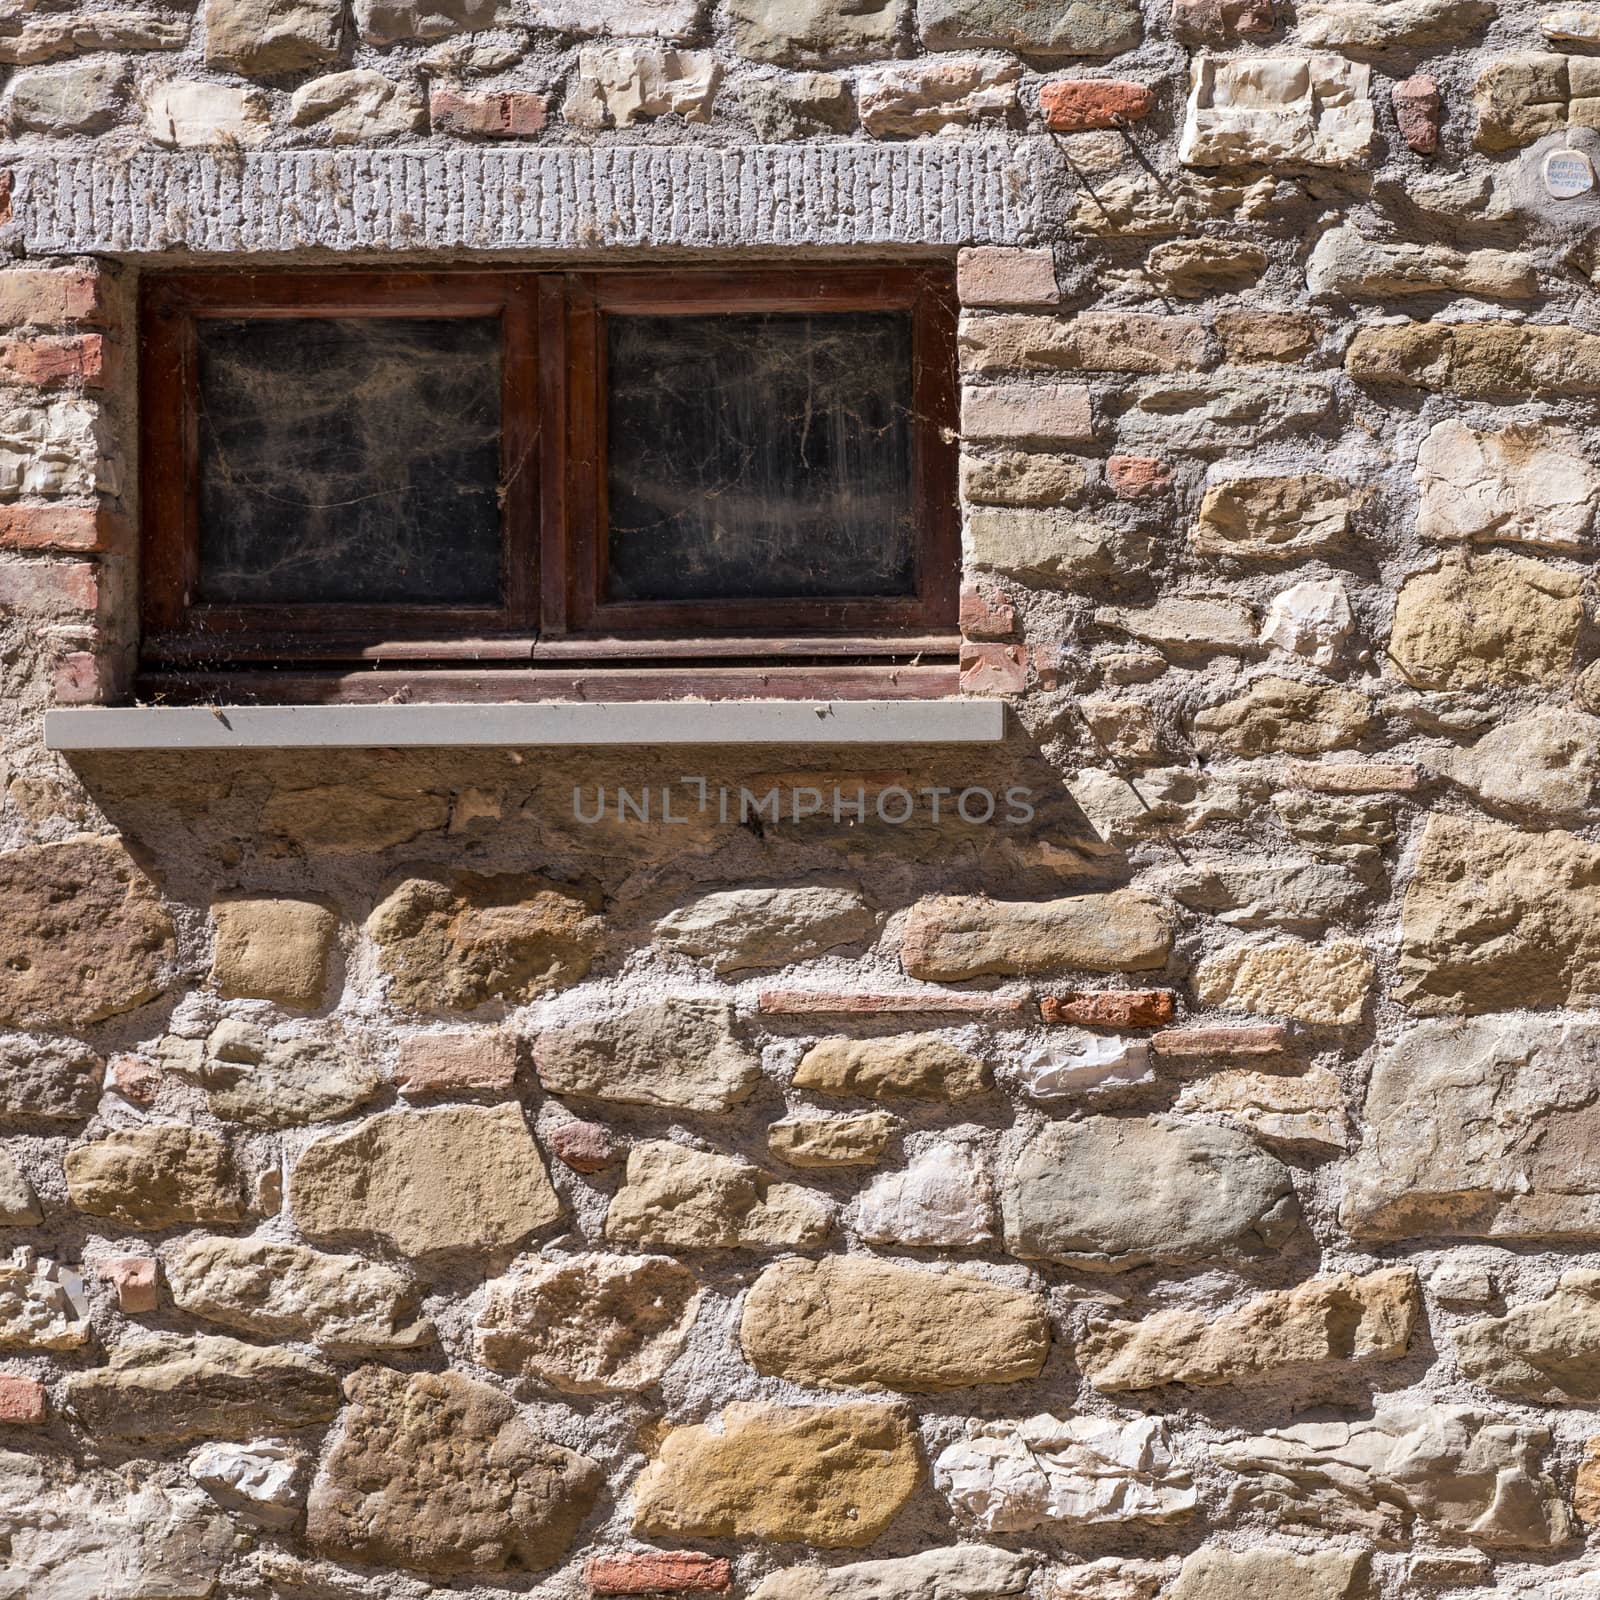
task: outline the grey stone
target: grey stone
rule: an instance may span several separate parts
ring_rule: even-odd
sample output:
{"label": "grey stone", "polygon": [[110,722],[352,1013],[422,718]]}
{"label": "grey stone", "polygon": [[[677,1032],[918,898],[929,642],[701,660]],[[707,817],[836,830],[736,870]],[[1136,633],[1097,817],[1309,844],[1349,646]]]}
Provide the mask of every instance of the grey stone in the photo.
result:
{"label": "grey stone", "polygon": [[1300,437],[1333,418],[1336,398],[1330,381],[1323,375],[1253,372],[1248,383],[1210,374],[1176,375],[1147,381],[1136,393],[1133,406],[1117,420],[1119,445],[1130,450],[1148,449],[1168,453],[1246,450],[1272,439]]}
{"label": "grey stone", "polygon": [[968,513],[966,541],[970,560],[974,566],[1032,581],[1109,576],[1142,564],[1147,551],[1147,536],[1142,530],[1122,528],[1090,518],[1046,509],[980,507]]}
{"label": "grey stone", "polygon": [[327,74],[296,89],[290,100],[290,123],[296,127],[311,127],[334,144],[359,143],[421,131],[426,123],[425,105],[418,95],[375,70],[361,69]]}
{"label": "grey stone", "polygon": [[748,1099],[762,1079],[758,1059],[738,1041],[733,1029],[734,1009],[723,1001],[674,998],[617,1015],[546,1032],[536,1042],[534,1055],[540,1081],[547,1092],[615,1102],[717,1112]]}
{"label": "grey stone", "polygon": [[1452,756],[1446,765],[1450,776],[1485,802],[1557,824],[1583,824],[1592,814],[1595,784],[1600,778],[1600,719],[1573,710],[1557,709],[1497,724],[1473,746]]}
{"label": "grey stone", "polygon": [[90,1115],[99,1101],[104,1061],[93,1050],[69,1040],[35,1041],[22,1035],[0,1039],[0,1119],[28,1126],[43,1123],[80,1120]]}
{"label": "grey stone", "polygon": [[22,1247],[0,1262],[0,1348],[62,1351],[80,1348],[89,1342],[88,1306],[80,1275],[53,1261],[38,1259],[32,1248]]}
{"label": "grey stone", "polygon": [[1143,884],[1194,909],[1207,911],[1228,925],[1244,927],[1318,928],[1353,911],[1365,891],[1362,882],[1339,865],[1302,858],[1259,858],[1221,855],[1191,857],[1184,863],[1161,869]]}
{"label": "grey stone", "polygon": [[1288,1170],[1239,1131],[1170,1118],[1096,1118],[1049,1124],[1023,1146],[1004,1187],[1002,1203],[1007,1249],[1019,1257],[1057,1261],[1086,1271],[1121,1272],[1156,1262],[1171,1265],[1257,1257],[1279,1250],[1298,1229],[1300,1213]]}
{"label": "grey stone", "polygon": [[[1441,244],[1383,243],[1367,239],[1353,226],[1339,226],[1326,231],[1308,256],[1305,281],[1312,295],[1321,298],[1347,296],[1383,299],[1399,296],[1450,291],[1497,298],[1527,299],[1537,291],[1538,281],[1535,261],[1529,255],[1486,249],[1463,252]],[[1399,9],[1400,3],[1372,9]]]}
{"label": "grey stone", "polygon": [[36,1193],[11,1152],[0,1145],[0,1226],[30,1226],[43,1221],[43,1214]]}
{"label": "grey stone", "polygon": [[779,143],[825,133],[844,133],[856,126],[855,103],[846,79],[836,74],[813,72],[749,80],[739,87],[739,96],[761,140]]}
{"label": "grey stone", "polygon": [[704,962],[720,974],[803,961],[831,949],[870,938],[876,931],[878,918],[856,889],[824,886],[728,890],[709,894],[672,912],[655,925],[655,942]]}
{"label": "grey stone", "polygon": [[1370,1559],[1365,1552],[1334,1550],[1303,1554],[1287,1549],[1265,1547],[1242,1551],[1209,1546],[1187,1556],[1176,1585],[1169,1592],[1168,1600],[1309,1600],[1366,1600],[1372,1591]]}
{"label": "grey stone", "polygon": [[1095,625],[1113,629],[1172,653],[1203,652],[1253,652],[1257,646],[1255,618],[1248,605],[1240,601],[1169,594],[1147,608],[1101,607],[1094,614]]}
{"label": "grey stone", "polygon": [[1141,38],[1141,11],[1131,0],[1066,0],[1065,4],[1040,6],[1028,0],[923,0],[919,7],[919,24],[924,43],[933,50],[995,48],[1044,59],[1072,56],[1111,56],[1136,47]]}
{"label": "grey stone", "polygon": [[355,21],[363,42],[376,45],[436,40],[456,33],[491,27],[494,23],[499,0],[354,0]]}
{"label": "grey stone", "polygon": [[729,11],[735,48],[746,57],[787,65],[821,65],[891,55],[900,19],[903,0],[731,0]]}
{"label": "grey stone", "polygon": [[1504,1316],[1479,1320],[1457,1330],[1453,1336],[1462,1375],[1494,1393],[1543,1403],[1593,1403],[1600,1398],[1600,1274],[1591,1270],[1566,1271],[1548,1298],[1515,1306]]}
{"label": "grey stone", "polygon": [[1036,1559],[1031,1553],[1009,1551],[981,1545],[958,1545],[926,1551],[913,1556],[850,1563],[828,1568],[809,1565],[783,1568],[766,1576],[752,1594],[751,1600],[995,1600],[1024,1591]]}
{"label": "grey stone", "polygon": [[257,1026],[235,1019],[223,1023],[208,1037],[201,1077],[211,1110],[221,1119],[260,1128],[283,1128],[341,1117],[372,1099],[381,1078],[374,1064],[361,1060],[353,1044],[301,1037],[273,1038]]}
{"label": "grey stone", "polygon": [[56,135],[99,133],[116,121],[125,103],[128,72],[126,63],[117,57],[104,56],[65,64],[19,70],[12,77],[0,102],[0,118],[12,134],[31,132]]}

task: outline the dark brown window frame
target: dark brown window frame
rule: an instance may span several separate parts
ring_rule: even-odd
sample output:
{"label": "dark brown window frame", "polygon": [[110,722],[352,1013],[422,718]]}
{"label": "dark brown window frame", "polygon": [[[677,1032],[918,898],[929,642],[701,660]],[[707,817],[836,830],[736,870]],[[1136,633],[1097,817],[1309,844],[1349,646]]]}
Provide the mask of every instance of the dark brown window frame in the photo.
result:
{"label": "dark brown window frame", "polygon": [[[517,665],[536,668],[798,665],[809,662],[862,666],[954,656],[959,585],[954,284],[949,268],[890,265],[821,268],[399,271],[149,274],[141,287],[141,438],[143,666],[177,683],[185,669],[386,666]],[[917,595],[903,599],[607,603],[602,600],[604,476],[603,320],[612,312],[802,311],[909,309],[913,316],[913,477],[918,513]],[[319,606],[208,607],[188,604],[198,571],[199,509],[196,324],[201,317],[413,316],[498,316],[502,342],[503,605],[498,608]],[[902,667],[895,677],[922,685],[944,680]]]}

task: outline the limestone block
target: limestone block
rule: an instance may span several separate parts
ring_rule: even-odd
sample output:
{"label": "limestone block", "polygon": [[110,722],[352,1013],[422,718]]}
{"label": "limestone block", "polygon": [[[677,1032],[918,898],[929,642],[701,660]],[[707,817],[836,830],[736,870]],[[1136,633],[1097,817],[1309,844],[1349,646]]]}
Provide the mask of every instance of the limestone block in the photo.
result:
{"label": "limestone block", "polygon": [[1230,946],[1206,956],[1196,967],[1192,982],[1197,1000],[1204,1005],[1237,1012],[1286,1017],[1313,1025],[1338,1026],[1360,1021],[1375,975],[1372,957],[1364,945],[1351,939],[1334,939],[1320,945],[1285,939]]}
{"label": "limestone block", "polygon": [[705,963],[719,974],[788,965],[873,936],[878,918],[856,889],[815,885],[791,888],[730,890],[711,893],[668,914],[655,925],[656,943]]}
{"label": "limestone block", "polygon": [[869,1402],[823,1407],[744,1403],[725,1406],[716,1429],[703,1423],[667,1428],[633,1488],[634,1535],[649,1538],[762,1540],[781,1543],[804,1542],[823,1548],[858,1548],[872,1543],[894,1520],[924,1477],[913,1431],[897,1407]]}
{"label": "limestone block", "polygon": [[1427,689],[1469,688],[1482,685],[1557,684],[1571,675],[1582,617],[1580,575],[1519,556],[1493,556],[1473,561],[1452,555],[1435,571],[1408,578],[1397,598],[1389,651],[1392,666],[1412,685]]}
{"label": "limestone block", "polygon": [[577,73],[561,112],[567,121],[584,128],[626,127],[644,119],[673,114],[697,123],[709,120],[722,73],[716,58],[711,52],[678,50],[654,45],[585,46],[580,52]]}
{"label": "limestone block", "polygon": [[220,1505],[246,1524],[279,1531],[291,1529],[297,1524],[304,1505],[308,1459],[305,1452],[275,1441],[262,1440],[244,1444],[222,1443],[204,1446],[188,1462],[188,1473]]}
{"label": "limestone block", "polygon": [[12,134],[31,132],[60,136],[99,133],[115,122],[123,110],[129,74],[125,63],[114,57],[99,57],[60,65],[20,70],[13,74],[0,101],[0,119]]}
{"label": "limestone block", "polygon": [[[0,502],[23,497],[89,497],[99,493],[117,493],[120,485],[120,464],[111,450],[98,406],[84,397],[69,395],[46,398],[28,397],[14,393],[0,398]],[[39,610],[50,606],[46,591],[40,589]]]}
{"label": "limestone block", "polygon": [[322,1001],[328,983],[328,965],[338,928],[337,914],[321,901],[283,897],[232,896],[212,902],[212,914],[218,928],[211,977],[224,996],[267,999],[298,1008],[313,1008]]}
{"label": "limestone block", "polygon": [[1019,1065],[1017,1076],[1023,1092],[1036,1100],[1082,1096],[1152,1082],[1154,1075],[1148,1044],[1144,1040],[1084,1031],[1052,1029],[1042,1044],[1029,1049]]}
{"label": "limestone block", "polygon": [[289,1178],[289,1207],[298,1228],[309,1237],[376,1236],[406,1255],[492,1252],[510,1249],[561,1216],[564,1208],[550,1184],[544,1163],[518,1105],[489,1108],[456,1107],[424,1112],[393,1112],[374,1117],[349,1130],[317,1139],[303,1151]]}
{"label": "limestone block", "polygon": [[397,1004],[422,1011],[470,1010],[493,999],[516,1005],[573,984],[585,975],[602,938],[598,891],[535,877],[465,874],[447,880],[444,876],[411,877],[400,883],[372,913],[366,929],[379,948],[379,968],[391,977],[390,998]]}
{"label": "limestone block", "polygon": [[1086,1271],[1123,1272],[1155,1262],[1174,1265],[1258,1257],[1280,1250],[1299,1227],[1299,1210],[1288,1171],[1240,1131],[1168,1118],[1094,1118],[1048,1124],[1022,1147],[1001,1197],[1007,1249],[1021,1258],[1054,1260]]}
{"label": "limestone block", "polygon": [[735,48],[743,56],[784,65],[821,65],[891,56],[902,15],[902,0],[731,0],[729,10]]}
{"label": "limestone block", "polygon": [[1312,755],[1358,743],[1366,733],[1372,715],[1366,695],[1325,683],[1313,683],[1268,674],[1252,680],[1242,695],[1194,714],[1192,722],[1196,743],[1206,751],[1245,757],[1267,754]]}
{"label": "limestone block", "polygon": [[986,1244],[993,1238],[994,1204],[992,1178],[985,1163],[969,1149],[947,1142],[927,1147],[902,1171],[884,1174],[865,1186],[858,1200],[854,1228],[857,1237],[869,1242],[924,1247],[962,1248]]}
{"label": "limestone block", "polygon": [[249,1345],[220,1335],[185,1338],[168,1335],[117,1346],[106,1366],[75,1374],[67,1380],[67,1400],[80,1425],[102,1440],[167,1446],[195,1438],[243,1440],[272,1429],[295,1429],[330,1420],[338,1408],[339,1380],[322,1362],[285,1348]]}
{"label": "limestone block", "polygon": [[834,1116],[802,1114],[785,1118],[770,1125],[767,1131],[768,1149],[775,1158],[798,1169],[875,1166],[897,1125],[895,1119],[885,1112],[874,1111]]}
{"label": "limestone block", "polygon": [[965,1271],[933,1272],[863,1256],[834,1256],[819,1261],[791,1260],[766,1269],[746,1296],[738,1334],[745,1357],[759,1373],[803,1384],[938,1393],[979,1384],[1007,1383],[1038,1376],[1048,1354],[1049,1332],[1045,1301],[1038,1293],[1002,1287]]}
{"label": "limestone block", "polygon": [[1252,1439],[1211,1447],[1220,1465],[1243,1476],[1242,1500],[1286,1525],[1395,1538],[1408,1535],[1413,1526],[1503,1549],[1548,1549],[1565,1541],[1571,1529],[1570,1515],[1543,1463],[1549,1430],[1516,1423],[1464,1406],[1380,1405],[1373,1417],[1356,1420],[1299,1424]]}
{"label": "limestone block", "polygon": [[1170,909],[1156,897],[1124,889],[1097,895],[1083,895],[1038,902],[1007,902],[965,897],[931,897],[915,903],[908,916],[902,937],[901,962],[912,977],[948,982],[986,975],[1023,976],[1059,968],[1082,968],[1100,971],[1147,970],[1163,966],[1171,949],[1174,925]]}
{"label": "limestone block", "polygon": [[1368,1600],[1372,1593],[1370,1557],[1364,1552],[1328,1550],[1305,1554],[1283,1548],[1261,1547],[1242,1551],[1213,1546],[1197,1550],[1185,1559],[1177,1584],[1170,1591],[1168,1600],[1254,1600],[1257,1596],[1291,1600]]}
{"label": "limestone block", "polygon": [[1064,5],[1041,8],[1028,4],[1026,0],[919,0],[918,19],[923,41],[929,49],[997,49],[1041,59],[1069,56],[1111,56],[1136,47],[1141,37],[1141,12],[1130,0],[1070,0]]}
{"label": "limestone block", "polygon": [[290,121],[293,126],[313,129],[331,144],[351,144],[390,138],[423,130],[426,125],[426,107],[422,97],[375,70],[359,69],[325,75],[299,87],[290,98]]}
{"label": "limestone block", "polygon": [[1335,413],[1335,394],[1327,379],[1321,374],[1280,373],[1254,374],[1243,384],[1233,375],[1198,374],[1151,379],[1136,391],[1133,405],[1117,419],[1117,439],[1123,449],[1171,452],[1247,452],[1263,442],[1283,438],[1298,438],[1330,421]]}
{"label": "limestone block", "polygon": [[965,545],[971,567],[1002,573],[1027,583],[1106,577],[1144,565],[1149,542],[1144,530],[1118,527],[1090,517],[1052,510],[980,506],[967,515]]}
{"label": "limestone block", "polygon": [[840,1037],[822,1040],[808,1049],[795,1072],[795,1087],[822,1093],[884,1099],[908,1099],[959,1102],[984,1092],[990,1084],[988,1064],[960,1050],[936,1034],[916,1034],[857,1040]]}
{"label": "limestone block", "polygon": [[1448,757],[1445,766],[1451,778],[1492,806],[1532,815],[1547,822],[1581,825],[1590,817],[1596,781],[1600,781],[1600,719],[1572,710],[1554,710],[1504,722],[1490,729],[1477,743]]}
{"label": "limestone block", "polygon": [[1316,927],[1353,912],[1366,889],[1360,880],[1339,865],[1296,855],[1255,856],[1242,853],[1191,854],[1184,864],[1161,868],[1143,880],[1148,885],[1188,906],[1214,914],[1223,923],[1237,927]]}
{"label": "limestone block", "polygon": [[1367,1092],[1362,1146],[1350,1166],[1341,1220],[1358,1239],[1395,1240],[1427,1234],[1446,1238],[1541,1239],[1582,1242],[1600,1237],[1600,1113],[1586,1087],[1600,1063],[1600,1029],[1591,1023],[1513,1015],[1414,1025],[1376,1055]]}
{"label": "limestone block", "polygon": [[531,20],[537,26],[582,36],[605,35],[616,37],[657,36],[669,39],[681,39],[695,31],[704,0],[532,0]]}
{"label": "limestone block", "polygon": [[71,1202],[81,1211],[134,1229],[157,1230],[181,1223],[231,1223],[246,1216],[242,1177],[229,1148],[214,1132],[182,1125],[148,1125],[110,1133],[105,1138],[67,1150],[63,1162]]}
{"label": "limestone block", "polygon": [[981,1545],[959,1545],[925,1551],[913,1556],[852,1563],[826,1568],[809,1565],[781,1569],[766,1576],[752,1593],[752,1600],[997,1600],[1023,1592],[1036,1559],[1029,1553],[1008,1551]]}
{"label": "limestone block", "polygon": [[1452,418],[1435,425],[1419,449],[1415,475],[1419,490],[1418,533],[1429,539],[1515,541],[1564,549],[1586,548],[1600,491],[1600,475],[1579,453],[1577,438],[1570,430],[1518,423],[1497,431],[1477,431]]}
{"label": "limestone block", "polygon": [[226,145],[250,147],[262,144],[271,133],[270,114],[264,97],[259,91],[194,80],[167,80],[147,89],[145,103],[145,130],[156,144],[175,149],[198,148]]}
{"label": "limestone block", "polygon": [[1297,1077],[1232,1068],[1184,1086],[1176,1103],[1177,1111],[1219,1114],[1243,1126],[1268,1148],[1303,1149],[1316,1153],[1341,1152],[1350,1147],[1351,1131],[1339,1078],[1327,1068],[1316,1067]]}
{"label": "limestone block", "polygon": [[1466,39],[1496,15],[1499,7],[1491,0],[1315,0],[1297,11],[1296,42],[1311,47],[1341,49],[1374,49],[1445,45]]}
{"label": "limestone block", "polygon": [[934,133],[943,128],[987,122],[1009,123],[1016,117],[1021,67],[977,58],[928,58],[915,62],[878,65],[861,69],[856,78],[856,98],[862,126],[876,138]]}
{"label": "limestone block", "polygon": [[1194,549],[1203,554],[1244,558],[1292,559],[1334,548],[1344,543],[1350,530],[1351,502],[1346,484],[1322,473],[1292,476],[1231,477],[1215,480],[1208,486],[1189,540]]}
{"label": "limestone block", "polygon": [[475,1327],[479,1360],[493,1369],[535,1378],[564,1392],[580,1394],[643,1390],[658,1381],[681,1352],[700,1306],[700,1288],[692,1271],[667,1257],[588,1254],[536,1261],[526,1270],[491,1282]]}
{"label": "limestone block", "polygon": [[725,1002],[691,998],[671,998],[612,1016],[548,1031],[535,1044],[535,1060],[541,1084],[549,1093],[616,1102],[720,1113],[749,1098],[761,1081],[759,1059],[735,1036],[733,1007]]}
{"label": "limestone block", "polygon": [[431,1324],[415,1316],[418,1292],[409,1278],[394,1268],[354,1256],[325,1254],[297,1246],[252,1239],[198,1238],[180,1247],[166,1259],[165,1272],[174,1302],[186,1312],[243,1332],[279,1339],[299,1339],[331,1347],[380,1350],[414,1348],[435,1338]]}
{"label": "limestone block", "polygon": [[341,1431],[319,1470],[308,1500],[306,1537],[318,1552],[335,1560],[442,1575],[547,1569],[561,1560],[599,1496],[604,1474],[597,1463],[536,1433],[507,1395],[455,1372],[411,1374],[368,1366],[346,1379]]}
{"label": "limestone block", "polygon": [[757,135],[764,143],[782,144],[819,134],[850,132],[856,125],[855,101],[848,79],[836,73],[810,72],[784,75],[776,78],[750,79],[739,85],[740,100],[755,125]]}
{"label": "limestone block", "polygon": [[1370,151],[1375,129],[1374,111],[1370,98],[1370,67],[1335,54],[1218,57],[1197,56],[1191,65],[1191,84],[1178,160],[1196,166],[1226,166],[1244,163],[1293,163],[1341,168],[1360,166]]}
{"label": "limestone block", "polygon": [[1494,1393],[1538,1402],[1591,1404],[1600,1397],[1600,1272],[1576,1270],[1564,1273],[1548,1298],[1515,1306],[1506,1315],[1473,1322],[1454,1333],[1457,1360],[1465,1377]]}
{"label": "limestone block", "polygon": [[499,0],[354,0],[354,18],[363,43],[382,46],[398,43],[429,42],[459,33],[494,26]]}
{"label": "limestone block", "polygon": [[280,1128],[339,1118],[363,1105],[377,1093],[381,1080],[377,1069],[351,1041],[295,1036],[273,1037],[263,1029],[237,1018],[221,1023],[207,1039],[205,1056],[199,1074],[210,1108],[218,1117],[255,1127]]}
{"label": "limestone block", "polygon": [[820,1242],[832,1225],[832,1206],[822,1195],[798,1186],[773,1182],[768,1174],[742,1158],[700,1151],[662,1139],[636,1143],[629,1152],[624,1183],[614,1196],[606,1215],[605,1236],[608,1240],[667,1249],[746,1248],[805,1248]]}
{"label": "limestone block", "polygon": [[205,30],[205,57],[207,65],[222,72],[262,79],[306,71],[332,62],[338,53],[342,7],[338,0],[206,0],[202,12]]}
{"label": "limestone block", "polygon": [[1186,767],[1146,769],[1134,787],[1123,775],[1099,769],[1086,769],[1068,783],[1069,793],[1102,838],[1119,845],[1138,838],[1169,833],[1190,834],[1218,822],[1242,819],[1265,799],[1265,784],[1253,774],[1240,772],[1225,775]]}
{"label": "limestone block", "polygon": [[53,1261],[39,1259],[32,1249],[24,1247],[0,1259],[0,1348],[57,1351],[80,1348],[90,1340],[88,1305],[79,1275]]}
{"label": "limestone block", "polygon": [[1395,1268],[1359,1276],[1348,1273],[1312,1279],[1291,1289],[1259,1294],[1237,1310],[1223,1313],[1180,1310],[1156,1313],[1140,1320],[1093,1323],[1075,1347],[1074,1358],[1089,1383],[1103,1392],[1139,1391],[1171,1384],[1210,1386],[1246,1383],[1264,1374],[1285,1374],[1346,1360],[1395,1360],[1408,1350],[1421,1307],[1416,1275],[1411,1268]]}
{"label": "limestone block", "polygon": [[[1399,296],[1453,291],[1492,298],[1528,299],[1538,291],[1536,264],[1529,255],[1500,250],[1482,249],[1464,252],[1441,244],[1382,243],[1364,238],[1354,226],[1341,225],[1324,232],[1306,262],[1306,285],[1314,296],[1326,298],[1349,297],[1383,299]],[[1408,0],[1396,0],[1380,9],[1397,9]]]}
{"label": "limestone block", "polygon": [[1171,654],[1248,651],[1255,645],[1255,620],[1248,606],[1240,601],[1170,593],[1146,608],[1100,607],[1094,612],[1095,625],[1114,629]]}
{"label": "limestone block", "polygon": [[1125,1422],[1100,1417],[1039,1415],[1021,1420],[969,1421],[967,1438],[943,1449],[934,1466],[934,1481],[959,1518],[989,1533],[1025,1533],[1042,1527],[1174,1521],[1192,1515],[1197,1499],[1191,1476],[1173,1455],[1167,1423],[1149,1416]]}
{"label": "limestone block", "polygon": [[1354,629],[1354,617],[1342,579],[1310,580],[1293,585],[1274,596],[1261,625],[1260,643],[1291,653],[1322,669],[1331,666],[1338,658],[1342,644]]}
{"label": "limestone block", "polygon": [[0,1146],[0,1226],[33,1226],[43,1221],[43,1213],[32,1185],[10,1151]]}

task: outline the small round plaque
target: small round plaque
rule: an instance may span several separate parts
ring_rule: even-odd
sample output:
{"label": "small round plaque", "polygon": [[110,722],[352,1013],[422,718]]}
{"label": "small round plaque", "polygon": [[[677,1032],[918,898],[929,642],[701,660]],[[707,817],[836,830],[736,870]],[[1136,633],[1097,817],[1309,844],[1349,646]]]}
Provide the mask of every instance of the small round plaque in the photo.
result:
{"label": "small round plaque", "polygon": [[1549,195],[1558,199],[1571,199],[1591,191],[1595,188],[1596,178],[1594,167],[1588,155],[1579,150],[1561,149],[1552,151],[1544,158],[1542,174],[1544,186]]}

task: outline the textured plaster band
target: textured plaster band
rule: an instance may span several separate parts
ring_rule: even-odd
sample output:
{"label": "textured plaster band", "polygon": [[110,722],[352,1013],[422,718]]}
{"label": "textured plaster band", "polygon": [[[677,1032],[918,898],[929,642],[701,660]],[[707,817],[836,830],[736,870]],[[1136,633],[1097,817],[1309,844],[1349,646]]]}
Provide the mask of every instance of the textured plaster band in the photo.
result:
{"label": "textured plaster band", "polygon": [[993,700],[942,701],[662,702],[595,704],[416,705],[180,708],[91,708],[52,710],[46,715],[46,747],[55,750],[424,747],[487,745],[555,746],[912,743],[992,743],[1004,737],[1004,703]]}
{"label": "textured plaster band", "polygon": [[1037,236],[1054,170],[1041,139],[970,139],[931,144],[843,144],[735,148],[625,147],[491,151],[388,151],[80,156],[22,161],[14,170],[13,204],[22,246],[29,253],[271,252],[301,250],[565,249],[643,245],[683,247],[1023,243]]}

